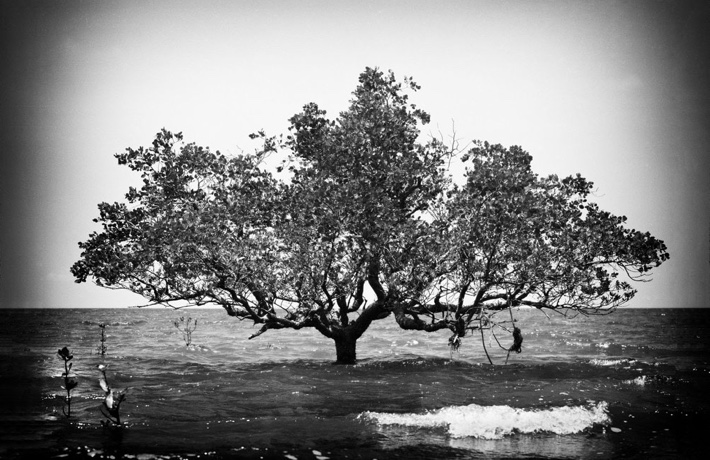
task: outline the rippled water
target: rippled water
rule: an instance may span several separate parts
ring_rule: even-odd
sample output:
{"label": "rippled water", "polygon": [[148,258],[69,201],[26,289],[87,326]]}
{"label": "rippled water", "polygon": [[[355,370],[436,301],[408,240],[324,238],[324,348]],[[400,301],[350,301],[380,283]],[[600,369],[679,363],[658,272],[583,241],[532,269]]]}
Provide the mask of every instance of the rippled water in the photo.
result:
{"label": "rippled water", "polygon": [[[401,331],[390,318],[376,323],[358,342],[358,365],[334,366],[334,343],[314,331],[270,331],[255,339],[246,340],[256,329],[217,310],[117,309],[32,310],[0,310],[0,429],[1,458],[273,458],[292,459],[381,458],[704,458],[703,436],[710,434],[710,312],[705,310],[622,310],[606,317],[548,318],[534,311],[515,312],[524,336],[523,353],[512,355],[505,366],[506,354],[489,335],[485,341],[495,365],[489,365],[478,336],[467,338],[458,353],[449,353],[446,331],[432,334]],[[129,390],[120,411],[125,427],[102,425],[98,364],[106,364],[110,386]],[[79,384],[73,393],[70,418],[63,416],[63,363],[55,351],[66,345],[74,354],[73,371]],[[199,320],[189,348],[172,322],[182,315]],[[97,354],[101,322],[106,323],[106,355]],[[498,334],[503,346],[511,345],[511,337]]]}

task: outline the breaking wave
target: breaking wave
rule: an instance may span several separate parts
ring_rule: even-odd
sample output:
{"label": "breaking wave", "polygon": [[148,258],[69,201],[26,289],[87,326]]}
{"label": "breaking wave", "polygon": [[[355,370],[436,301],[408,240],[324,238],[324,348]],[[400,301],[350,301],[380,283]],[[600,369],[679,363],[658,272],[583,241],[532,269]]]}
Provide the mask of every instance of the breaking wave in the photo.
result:
{"label": "breaking wave", "polygon": [[571,434],[580,432],[597,424],[607,424],[611,421],[607,411],[608,403],[600,402],[579,406],[568,406],[545,409],[523,409],[506,406],[482,406],[474,404],[466,406],[451,406],[421,414],[408,413],[404,414],[374,412],[368,411],[361,414],[360,419],[373,421],[382,426],[394,425],[418,428],[445,428],[450,436],[456,438],[473,437],[487,439],[497,439],[516,433],[527,433],[546,432],[558,434]]}
{"label": "breaking wave", "polygon": [[608,367],[609,366],[625,366],[634,365],[638,363],[637,359],[627,358],[621,358],[619,359],[591,359],[588,363],[594,366]]}

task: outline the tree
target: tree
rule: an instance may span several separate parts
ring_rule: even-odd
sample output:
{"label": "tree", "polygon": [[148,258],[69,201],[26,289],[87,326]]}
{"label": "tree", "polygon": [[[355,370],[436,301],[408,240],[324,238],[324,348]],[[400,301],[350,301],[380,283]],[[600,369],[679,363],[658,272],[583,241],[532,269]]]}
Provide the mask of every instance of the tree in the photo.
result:
{"label": "tree", "polygon": [[[71,268],[78,283],[91,278],[100,286],[128,289],[147,298],[149,303],[177,307],[218,304],[231,316],[263,325],[253,337],[272,329],[314,328],[334,341],[338,363],[355,363],[357,340],[373,322],[392,315],[401,328],[431,332],[446,329],[452,332],[450,343],[455,349],[469,332],[501,327],[513,333],[513,350],[519,351],[522,338],[519,328],[494,319],[495,313],[521,306],[575,313],[608,312],[629,301],[635,293],[628,281],[642,279],[669,257],[664,243],[649,234],[626,228],[626,218],[613,216],[587,200],[594,185],[582,177],[539,177],[531,171],[531,156],[516,145],[509,148],[476,141],[465,154],[435,138],[422,142],[420,132],[430,116],[409,102],[409,95],[420,88],[410,79],[398,82],[393,74],[367,68],[360,76],[348,109],[332,120],[313,102],[291,118],[287,137],[270,137],[262,132],[251,136],[263,144],[255,153],[230,157],[184,141],[182,135],[161,130],[150,148],[128,149],[116,159],[142,176],[141,189],[130,188],[123,203],[99,204],[101,229],[79,245],[83,255]],[[447,166],[456,159],[467,165],[463,184],[453,181]],[[276,174],[265,167],[264,159],[270,154],[285,156]]]}

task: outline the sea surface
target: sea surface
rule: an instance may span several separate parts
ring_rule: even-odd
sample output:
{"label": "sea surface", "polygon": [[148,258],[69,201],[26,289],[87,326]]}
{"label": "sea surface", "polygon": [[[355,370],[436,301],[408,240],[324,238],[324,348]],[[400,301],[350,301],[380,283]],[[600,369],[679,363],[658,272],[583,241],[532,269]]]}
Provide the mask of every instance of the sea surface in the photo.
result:
{"label": "sea surface", "polygon": [[[335,344],[315,331],[273,330],[248,341],[257,328],[214,309],[42,309],[22,310],[4,309],[0,311],[0,458],[206,459],[217,458],[279,459],[339,459],[562,458],[595,459],[618,458],[705,458],[710,434],[710,309],[623,309],[606,316],[567,318],[524,309],[513,312],[524,338],[521,354],[512,353],[507,363],[504,348],[513,344],[511,335],[503,331],[483,337],[493,365],[489,363],[479,335],[468,336],[456,353],[447,346],[448,332],[429,333],[400,330],[391,317],[375,323],[359,341],[357,365],[335,365]],[[110,387],[127,392],[119,411],[123,426],[112,425],[100,410],[105,394],[98,382],[102,363]],[[65,417],[64,362],[56,352],[65,345],[73,354],[71,374],[79,384],[72,392],[70,417]],[[181,316],[198,320],[190,347],[173,323]],[[100,354],[101,323],[105,323],[105,354]]]}

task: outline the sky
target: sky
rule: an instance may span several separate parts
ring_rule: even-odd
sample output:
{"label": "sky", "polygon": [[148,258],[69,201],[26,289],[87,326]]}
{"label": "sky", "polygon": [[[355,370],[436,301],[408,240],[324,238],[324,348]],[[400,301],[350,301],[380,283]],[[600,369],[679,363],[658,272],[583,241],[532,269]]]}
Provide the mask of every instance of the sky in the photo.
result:
{"label": "sky", "polygon": [[248,134],[263,129],[272,134],[286,133],[288,118],[313,101],[334,117],[347,106],[359,74],[368,66],[392,71],[399,77],[409,76],[422,86],[412,101],[433,116],[425,134],[457,138],[461,146],[474,139],[522,147],[533,155],[533,169],[539,174],[581,174],[596,184],[595,199],[604,210],[628,217],[628,225],[665,241],[672,258],[654,271],[653,281],[636,285],[638,292],[629,307],[707,307],[710,301],[710,2],[681,1],[288,1],[0,1],[0,308],[118,307],[142,303],[140,296],[74,282],[69,267],[81,256],[78,244],[96,229],[97,203],[119,201],[137,178],[112,155],[150,143],[160,128],[183,133],[187,141],[232,154],[250,149]]}

